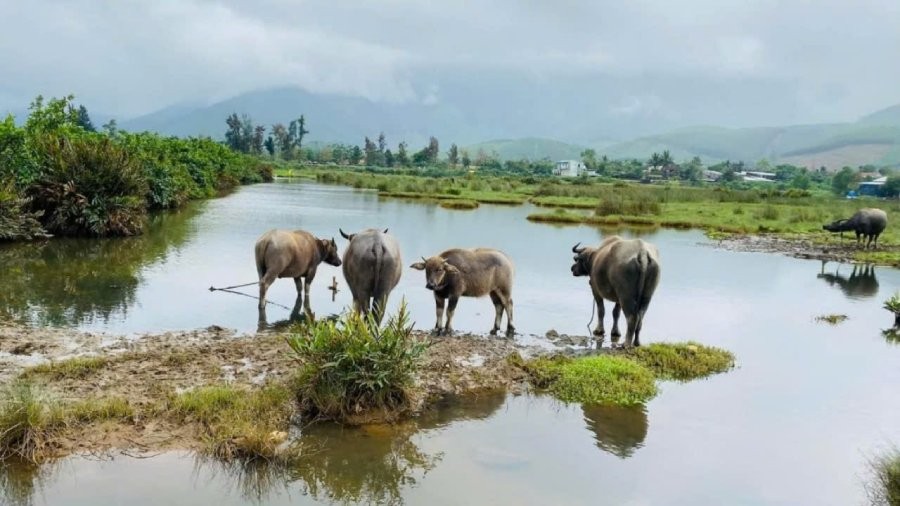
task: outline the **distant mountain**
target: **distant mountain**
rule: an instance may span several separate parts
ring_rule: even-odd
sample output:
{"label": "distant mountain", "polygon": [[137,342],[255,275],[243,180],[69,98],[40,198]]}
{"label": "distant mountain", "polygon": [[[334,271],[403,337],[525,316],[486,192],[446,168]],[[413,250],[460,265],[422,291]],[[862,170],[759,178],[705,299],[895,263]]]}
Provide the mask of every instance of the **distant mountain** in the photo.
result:
{"label": "distant mountain", "polygon": [[[150,130],[173,135],[205,135],[223,139],[227,115],[247,113],[258,124],[286,123],[304,114],[310,129],[309,142],[341,142],[361,145],[364,137],[376,138],[383,131],[391,147],[405,140],[413,151],[422,147],[432,135],[438,138],[443,152],[453,143],[467,148],[473,157],[480,148],[488,153],[496,152],[502,159],[578,158],[586,146],[613,158],[647,158],[654,152],[668,150],[677,161],[698,156],[706,162],[728,160],[786,162],[812,167],[871,164],[900,165],[900,104],[872,113],[852,123],[743,128],[716,126],[685,127],[668,115],[653,111],[635,112],[611,105],[619,87],[643,85],[639,83],[561,81],[548,88],[544,81],[511,84],[503,78],[487,74],[474,81],[463,76],[442,76],[437,99],[399,103],[375,102],[362,98],[328,94],[315,94],[294,87],[250,92],[206,106],[186,105],[173,106],[148,115],[120,122],[120,127],[133,131]],[[715,123],[725,110],[730,115],[746,101],[733,100],[722,104],[722,112],[704,115]]]}
{"label": "distant mountain", "polygon": [[727,160],[741,160],[752,163],[764,158],[772,162],[792,163],[813,168],[825,166],[833,170],[845,165],[855,166],[864,164],[887,165],[900,165],[900,104],[871,114],[854,123],[732,129],[717,127],[699,127],[678,129],[667,133],[642,137],[608,147],[604,152],[613,158],[644,158],[667,149],[677,161],[697,156],[708,162]]}
{"label": "distant mountain", "polygon": [[554,140],[541,138],[524,138],[520,139],[505,139],[482,142],[464,147],[473,158],[480,150],[489,155],[494,154],[502,160],[516,160],[523,159],[538,160],[546,158],[553,160],[580,159],[582,153],[586,147]]}

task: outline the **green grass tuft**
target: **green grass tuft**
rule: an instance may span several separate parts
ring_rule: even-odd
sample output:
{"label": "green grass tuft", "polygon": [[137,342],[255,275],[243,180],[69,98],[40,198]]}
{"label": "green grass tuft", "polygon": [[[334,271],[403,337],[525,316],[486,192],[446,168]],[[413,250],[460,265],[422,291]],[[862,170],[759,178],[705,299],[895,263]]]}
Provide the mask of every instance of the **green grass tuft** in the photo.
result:
{"label": "green grass tuft", "polygon": [[867,491],[871,504],[879,506],[900,506],[900,450],[894,448],[885,454],[876,458],[870,462],[871,471],[874,476],[873,481],[867,485]]}
{"label": "green grass tuft", "polygon": [[829,314],[825,315],[820,315],[815,318],[816,321],[826,323],[833,326],[841,323],[848,319],[848,316],[843,314]]}
{"label": "green grass tuft", "polygon": [[660,379],[680,380],[685,381],[704,377],[729,370],[734,366],[734,354],[722,349],[708,346],[693,342],[686,343],[655,343],[635,349],[631,354],[634,360],[650,369]]}
{"label": "green grass tuft", "polygon": [[440,201],[440,206],[445,209],[462,210],[471,210],[479,208],[479,203],[475,201],[470,200],[445,199]]}
{"label": "green grass tuft", "polygon": [[281,386],[269,386],[252,390],[222,385],[198,388],[173,397],[168,404],[169,412],[176,420],[200,423],[209,454],[227,461],[232,459],[253,460],[259,459],[275,461],[291,459],[296,456],[295,449],[286,442],[290,419],[293,409],[293,397],[289,389]]}
{"label": "green grass tuft", "polygon": [[409,409],[414,378],[428,343],[413,337],[405,302],[397,315],[391,318],[384,327],[378,327],[373,318],[350,314],[337,321],[318,321],[301,327],[300,331],[287,339],[301,364],[296,384],[303,410],[311,414],[343,422],[352,422],[370,414],[390,419]]}
{"label": "green grass tuft", "polygon": [[573,402],[602,404],[633,405],[642,403],[653,398],[657,393],[654,377],[650,370],[624,357],[610,356],[593,356],[575,359],[559,366],[558,377],[551,383],[550,388],[554,395],[566,402]]}
{"label": "green grass tuft", "polygon": [[88,399],[69,404],[60,401],[29,382],[18,380],[0,391],[0,459],[17,458],[32,462],[39,462],[53,456],[56,447],[54,442],[64,430],[80,425],[106,420],[119,419],[127,419],[133,416],[133,410],[126,400],[115,398]]}
{"label": "green grass tuft", "polygon": [[23,372],[22,377],[28,377],[39,376],[54,380],[59,380],[69,378],[83,378],[107,365],[108,359],[104,357],[76,357],[66,360],[39,365],[28,369]]}

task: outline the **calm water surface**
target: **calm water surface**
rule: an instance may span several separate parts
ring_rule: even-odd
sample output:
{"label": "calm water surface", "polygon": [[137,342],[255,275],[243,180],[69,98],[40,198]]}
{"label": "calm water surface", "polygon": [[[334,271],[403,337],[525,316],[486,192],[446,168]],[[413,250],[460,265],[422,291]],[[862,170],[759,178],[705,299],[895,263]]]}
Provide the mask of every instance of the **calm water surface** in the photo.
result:
{"label": "calm water surface", "polygon": [[[709,247],[701,233],[663,230],[641,235],[659,246],[663,263],[662,280],[644,323],[644,341],[694,340],[734,351],[739,367],[730,373],[686,384],[663,382],[660,395],[640,410],[566,406],[544,397],[487,395],[446,405],[427,417],[397,428],[340,429],[326,426],[309,430],[303,437],[322,451],[309,467],[278,473],[224,468],[176,453],[139,461],[122,457],[107,463],[74,458],[36,474],[23,469],[0,475],[5,500],[41,504],[279,504],[403,500],[408,503],[657,504],[859,504],[865,501],[866,460],[891,443],[900,442],[900,347],[881,336],[893,320],[880,304],[900,286],[900,271],[886,268],[863,269],[765,254],[728,252]],[[562,333],[583,334],[592,311],[587,282],[568,273],[574,242],[598,243],[605,232],[589,227],[557,227],[526,222],[526,207],[482,206],[478,211],[450,211],[428,204],[379,199],[374,193],[320,185],[281,183],[248,187],[228,197],[156,219],[151,232],[139,238],[99,241],[53,241],[43,244],[0,247],[0,313],[23,321],[115,333],[132,333],[220,325],[253,332],[258,324],[254,300],[230,294],[209,292],[206,288],[252,281],[256,277],[251,246],[269,227],[303,228],[323,236],[339,236],[337,228],[389,227],[401,243],[405,265],[450,246],[497,246],[516,261],[515,316],[519,332],[540,335],[552,328]],[[433,326],[433,303],[421,272],[406,269],[390,303],[395,308],[404,295],[420,328]],[[312,307],[319,314],[338,312],[350,302],[338,268],[322,265],[312,291]],[[488,299],[462,299],[454,323],[462,331],[486,332],[491,326],[493,309]],[[291,306],[295,295],[292,281],[280,279],[270,291],[270,299]],[[815,315],[841,312],[850,318],[836,327],[814,322]],[[267,312],[270,323],[287,318],[288,310],[273,307]],[[336,275],[342,288],[333,303],[326,285]]]}

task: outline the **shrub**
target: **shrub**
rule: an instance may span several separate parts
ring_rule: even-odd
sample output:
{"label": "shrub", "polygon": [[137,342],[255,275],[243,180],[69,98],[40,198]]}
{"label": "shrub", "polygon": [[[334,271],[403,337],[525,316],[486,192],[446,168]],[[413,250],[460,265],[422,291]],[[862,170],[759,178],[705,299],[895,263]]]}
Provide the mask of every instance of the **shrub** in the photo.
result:
{"label": "shrub", "polygon": [[403,302],[397,315],[390,318],[385,327],[379,327],[372,315],[364,317],[355,313],[344,316],[337,321],[316,321],[303,326],[287,340],[300,362],[300,368],[297,380],[298,395],[304,412],[340,421],[352,422],[371,415],[392,419],[411,407],[411,387],[427,344],[413,337],[406,306]]}
{"label": "shrub", "polygon": [[41,219],[45,228],[51,233],[63,235],[134,235],[142,231],[146,214],[144,197],[147,192],[147,184],[139,166],[131,156],[109,138],[101,136],[44,134],[38,140],[40,175],[27,189],[28,196],[32,198],[31,207],[43,213]]}
{"label": "shrub", "polygon": [[29,211],[29,199],[21,197],[10,182],[0,183],[0,241],[19,240],[30,240],[49,236],[42,226],[39,220],[42,213]]}
{"label": "shrub", "polygon": [[759,211],[755,215],[756,219],[773,220],[777,220],[779,217],[779,213],[778,209],[774,206],[770,205],[766,205]]}
{"label": "shrub", "polygon": [[867,484],[867,491],[871,504],[881,506],[900,506],[900,450],[894,449],[879,457],[870,462],[870,466],[874,479],[872,483]]}

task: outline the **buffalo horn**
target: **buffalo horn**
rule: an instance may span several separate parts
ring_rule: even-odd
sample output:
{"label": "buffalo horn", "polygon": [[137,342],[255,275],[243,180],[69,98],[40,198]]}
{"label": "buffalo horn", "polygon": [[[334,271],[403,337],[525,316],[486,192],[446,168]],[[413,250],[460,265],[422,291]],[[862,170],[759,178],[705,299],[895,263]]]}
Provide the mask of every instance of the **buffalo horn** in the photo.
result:
{"label": "buffalo horn", "polygon": [[572,252],[576,253],[580,253],[584,248],[579,249],[580,242],[579,242],[572,248]]}
{"label": "buffalo horn", "polygon": [[350,236],[344,232],[340,227],[339,230],[339,231],[343,238],[350,240]]}

